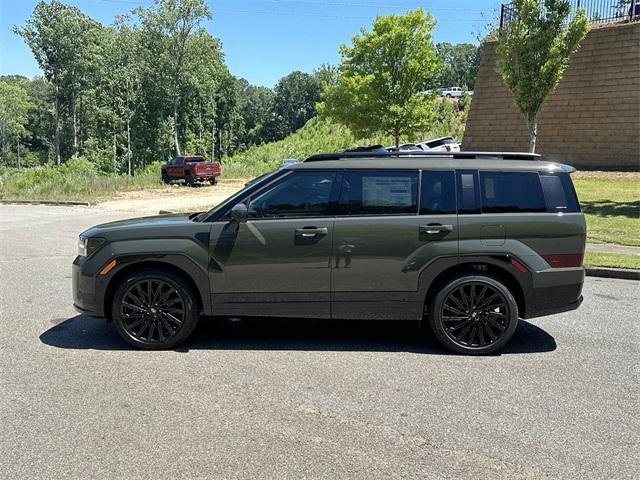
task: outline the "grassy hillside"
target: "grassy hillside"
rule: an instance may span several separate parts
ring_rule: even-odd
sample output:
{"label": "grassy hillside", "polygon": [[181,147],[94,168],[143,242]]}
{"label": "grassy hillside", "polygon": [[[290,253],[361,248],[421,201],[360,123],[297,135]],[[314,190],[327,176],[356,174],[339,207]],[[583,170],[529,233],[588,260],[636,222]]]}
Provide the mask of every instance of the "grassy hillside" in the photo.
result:
{"label": "grassy hillside", "polygon": [[302,128],[282,140],[253,147],[232,157],[223,160],[223,174],[225,178],[246,178],[255,176],[277,167],[284,158],[295,158],[301,160],[315,153],[336,151],[362,144],[381,143],[387,144],[391,142],[389,138],[381,137],[361,140],[357,140],[349,130],[342,126],[323,120],[313,118]]}
{"label": "grassy hillside", "polygon": [[[255,176],[277,167],[284,158],[295,158],[301,160],[310,155],[321,152],[333,152],[360,145],[376,144],[393,145],[392,137],[382,135],[361,139],[356,138],[346,127],[313,117],[306,125],[283,140],[253,147],[243,152],[223,160],[223,174],[225,178],[245,178]],[[436,123],[431,131],[425,132],[416,137],[420,140],[443,136],[452,135],[460,142],[464,129],[464,113],[456,111],[451,105],[443,102],[439,105],[438,116],[441,120]],[[410,140],[400,139],[404,142]]]}

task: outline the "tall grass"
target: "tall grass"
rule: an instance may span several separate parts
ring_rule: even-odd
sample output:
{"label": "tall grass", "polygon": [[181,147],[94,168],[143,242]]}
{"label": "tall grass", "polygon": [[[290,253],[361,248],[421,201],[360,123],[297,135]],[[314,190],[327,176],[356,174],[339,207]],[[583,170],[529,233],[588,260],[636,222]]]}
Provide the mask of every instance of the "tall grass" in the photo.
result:
{"label": "tall grass", "polygon": [[135,176],[131,177],[116,174],[108,175],[98,172],[94,164],[83,158],[73,158],[60,166],[47,165],[42,167],[23,169],[0,167],[0,199],[9,200],[15,199],[42,200],[98,200],[113,197],[119,192],[137,190],[161,186],[159,162],[150,165],[142,172]]}

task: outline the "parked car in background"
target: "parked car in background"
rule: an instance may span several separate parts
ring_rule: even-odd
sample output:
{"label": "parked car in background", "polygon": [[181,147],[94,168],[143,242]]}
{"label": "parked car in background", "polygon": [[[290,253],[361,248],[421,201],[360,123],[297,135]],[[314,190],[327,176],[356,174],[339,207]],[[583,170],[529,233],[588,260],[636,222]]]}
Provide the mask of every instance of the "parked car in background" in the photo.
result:
{"label": "parked car in background", "polygon": [[441,96],[449,98],[457,98],[462,96],[463,94],[463,89],[460,87],[448,87],[446,88],[438,89],[438,92]]}
{"label": "parked car in background", "polygon": [[460,152],[460,147],[458,143],[451,137],[443,137],[421,142],[417,145],[424,151],[429,151],[456,152]]}
{"label": "parked car in background", "polygon": [[173,181],[183,180],[189,186],[193,186],[199,182],[207,182],[214,186],[221,173],[221,167],[219,162],[206,162],[203,156],[176,156],[169,162],[161,167],[161,177],[163,182],[168,184]]}
{"label": "parked car in background", "polygon": [[414,143],[407,143],[399,146],[399,150],[394,146],[385,147],[388,152],[401,151],[420,151],[422,150],[419,146]]}

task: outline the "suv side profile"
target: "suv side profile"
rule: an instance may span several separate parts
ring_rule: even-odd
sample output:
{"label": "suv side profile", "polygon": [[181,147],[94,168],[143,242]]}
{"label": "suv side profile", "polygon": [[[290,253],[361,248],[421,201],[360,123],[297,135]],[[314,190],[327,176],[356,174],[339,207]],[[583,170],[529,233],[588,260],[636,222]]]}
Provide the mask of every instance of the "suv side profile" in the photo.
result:
{"label": "suv side profile", "polygon": [[427,324],[446,348],[462,354],[488,354],[502,349],[512,337],[520,317],[527,319],[579,308],[584,275],[582,264],[586,233],[585,222],[569,174],[575,170],[564,164],[542,161],[532,154],[482,153],[373,152],[361,151],[314,155],[302,163],[290,165],[252,183],[210,211],[197,214],[176,214],[112,222],[91,228],[80,235],[80,253],[73,263],[74,306],[82,313],[111,320],[122,337],[132,345],[146,349],[168,349],[187,339],[201,316],[264,316],[330,319],[413,320]]}

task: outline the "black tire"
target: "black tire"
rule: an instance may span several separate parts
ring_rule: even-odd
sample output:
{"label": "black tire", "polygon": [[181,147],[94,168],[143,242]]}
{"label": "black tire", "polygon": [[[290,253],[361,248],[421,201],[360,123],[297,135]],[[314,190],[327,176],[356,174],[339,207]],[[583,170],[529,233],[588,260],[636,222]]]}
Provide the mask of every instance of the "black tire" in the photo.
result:
{"label": "black tire", "polygon": [[185,178],[185,182],[187,186],[192,187],[196,186],[193,178],[191,175],[187,175]]}
{"label": "black tire", "polygon": [[217,177],[214,177],[210,179],[209,182],[212,185],[216,185],[218,182]]}
{"label": "black tire", "polygon": [[117,288],[112,299],[111,315],[117,330],[124,340],[136,347],[149,350],[159,350],[172,348],[187,339],[196,327],[199,319],[199,307],[196,295],[191,286],[179,276],[163,270],[146,270],[130,274]]}
{"label": "black tire", "polygon": [[428,313],[430,327],[437,339],[447,348],[458,353],[474,355],[492,354],[505,346],[514,334],[518,323],[518,306],[512,294],[504,284],[492,277],[475,274],[469,274],[454,278],[446,283],[439,291],[429,306]]}
{"label": "black tire", "polygon": [[168,184],[169,184],[171,180],[167,172],[163,171],[162,170],[161,176],[163,183]]}

